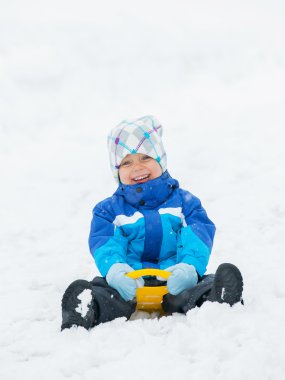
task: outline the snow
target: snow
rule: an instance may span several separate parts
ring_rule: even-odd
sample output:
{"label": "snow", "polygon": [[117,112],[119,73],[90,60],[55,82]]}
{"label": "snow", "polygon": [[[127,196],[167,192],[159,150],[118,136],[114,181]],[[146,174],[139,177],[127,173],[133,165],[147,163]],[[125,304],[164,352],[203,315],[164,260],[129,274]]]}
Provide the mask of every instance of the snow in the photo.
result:
{"label": "snow", "polygon": [[91,304],[92,298],[92,293],[90,289],[86,289],[80,293],[77,297],[81,302],[79,303],[77,308],[75,310],[84,318],[85,318],[89,309],[89,305]]}
{"label": "snow", "polygon": [[[0,378],[5,380],[32,379],[140,379],[146,378],[239,379],[280,380],[285,374],[284,323],[285,280],[284,127],[285,89],[284,2],[280,0],[223,0],[198,2],[191,0],[133,2],[128,0],[100,2],[92,0],[2,1],[0,16],[0,214],[0,271],[1,275]],[[138,312],[130,322],[120,319],[99,326],[88,332],[82,328],[60,331],[62,294],[68,285],[76,279],[92,279],[98,272],[88,251],[87,241],[92,209],[97,202],[112,194],[116,186],[109,168],[106,139],[108,131],[123,119],[138,117],[152,113],[164,124],[164,142],[168,155],[168,170],[182,185],[199,197],[218,228],[208,272],[212,274],[221,262],[232,262],[241,269],[245,281],[244,306],[209,303],[184,315],[158,318],[154,315]]]}

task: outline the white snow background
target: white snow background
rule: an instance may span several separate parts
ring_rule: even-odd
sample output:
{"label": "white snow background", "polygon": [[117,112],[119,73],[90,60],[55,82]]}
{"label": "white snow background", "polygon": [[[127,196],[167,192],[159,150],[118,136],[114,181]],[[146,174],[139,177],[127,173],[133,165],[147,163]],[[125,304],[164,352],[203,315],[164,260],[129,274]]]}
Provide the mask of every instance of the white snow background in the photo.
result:
{"label": "white snow background", "polygon": [[[4,380],[121,379],[179,379],[282,380],[285,372],[285,282],[284,275],[285,257],[284,236],[285,232],[284,173],[285,4],[283,0],[126,1],[50,0],[0,0],[0,216],[1,220],[0,299],[0,378]],[[179,180],[182,187],[198,196],[218,229],[208,271],[213,273],[221,262],[232,262],[240,268],[245,279],[244,305],[233,306],[209,303],[184,315],[156,318],[142,313],[129,322],[122,318],[87,331],[82,328],[60,331],[62,293],[75,278],[91,279],[98,273],[87,246],[92,207],[115,191],[116,186],[109,168],[106,141],[107,132],[123,119],[138,117],[152,113],[164,124],[164,142],[168,155],[168,168],[171,175]]]}

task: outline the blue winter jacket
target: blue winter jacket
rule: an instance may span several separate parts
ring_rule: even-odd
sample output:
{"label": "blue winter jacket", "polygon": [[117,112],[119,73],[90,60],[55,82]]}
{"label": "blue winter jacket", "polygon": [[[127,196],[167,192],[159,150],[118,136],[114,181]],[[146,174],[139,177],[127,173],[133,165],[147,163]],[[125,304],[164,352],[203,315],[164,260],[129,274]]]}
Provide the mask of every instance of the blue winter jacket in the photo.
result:
{"label": "blue winter jacket", "polygon": [[181,262],[191,264],[195,267],[198,274],[202,276],[206,270],[213,242],[215,227],[202,206],[200,200],[189,192],[179,188],[179,183],[166,171],[159,177],[141,184],[128,185],[120,184],[113,196],[106,199],[97,204],[94,209],[89,240],[89,247],[101,275],[105,277],[111,266],[115,263],[128,263],[133,269],[150,268],[159,268],[164,269],[170,266]]}

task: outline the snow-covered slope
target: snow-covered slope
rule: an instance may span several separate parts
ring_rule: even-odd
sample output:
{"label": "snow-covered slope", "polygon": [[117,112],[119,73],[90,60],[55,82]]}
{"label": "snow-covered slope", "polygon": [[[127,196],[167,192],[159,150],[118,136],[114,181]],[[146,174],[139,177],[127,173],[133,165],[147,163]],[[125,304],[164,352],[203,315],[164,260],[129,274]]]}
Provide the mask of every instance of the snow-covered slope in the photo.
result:
{"label": "snow-covered slope", "polygon": [[[182,379],[281,379],[285,372],[284,358],[285,252],[284,156],[285,60],[284,37],[284,2],[276,0],[159,1],[87,1],[8,1],[0,0],[0,165],[1,175],[0,198],[0,278],[1,314],[0,337],[0,378],[6,380],[33,379],[141,379],[145,378]],[[137,117],[152,113],[163,123],[165,130],[164,142],[168,153],[169,170],[182,186],[200,197],[211,219],[217,224],[217,234],[208,272],[213,272],[221,262],[232,262],[241,268],[245,284],[244,305],[229,306],[209,303],[184,315],[176,315],[159,319],[145,314],[136,315],[130,323],[120,319],[97,327],[89,333],[81,328],[60,332],[62,294],[71,281],[80,278],[90,279],[98,273],[88,250],[87,241],[92,208],[100,200],[112,194],[116,187],[107,162],[106,133],[124,118]]]}

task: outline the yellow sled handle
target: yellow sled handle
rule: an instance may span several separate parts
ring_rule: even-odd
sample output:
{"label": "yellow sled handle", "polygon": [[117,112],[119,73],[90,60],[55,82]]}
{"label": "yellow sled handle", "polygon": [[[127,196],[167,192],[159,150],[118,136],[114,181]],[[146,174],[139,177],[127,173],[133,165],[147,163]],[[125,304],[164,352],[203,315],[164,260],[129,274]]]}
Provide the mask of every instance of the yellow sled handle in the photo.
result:
{"label": "yellow sled handle", "polygon": [[133,279],[136,279],[140,277],[147,276],[157,276],[161,277],[165,279],[168,279],[171,273],[171,272],[159,269],[147,268],[149,269],[142,269],[133,271],[126,274],[129,277]]}
{"label": "yellow sled handle", "polygon": [[[137,310],[142,310],[150,312],[157,311],[164,315],[162,307],[162,300],[164,295],[168,293],[167,286],[163,285],[164,286],[145,286],[141,288],[137,288],[136,292]],[[148,269],[143,269],[130,272],[125,275],[133,279],[145,276],[158,276],[167,280],[171,273],[171,272],[163,270],[150,268]]]}

